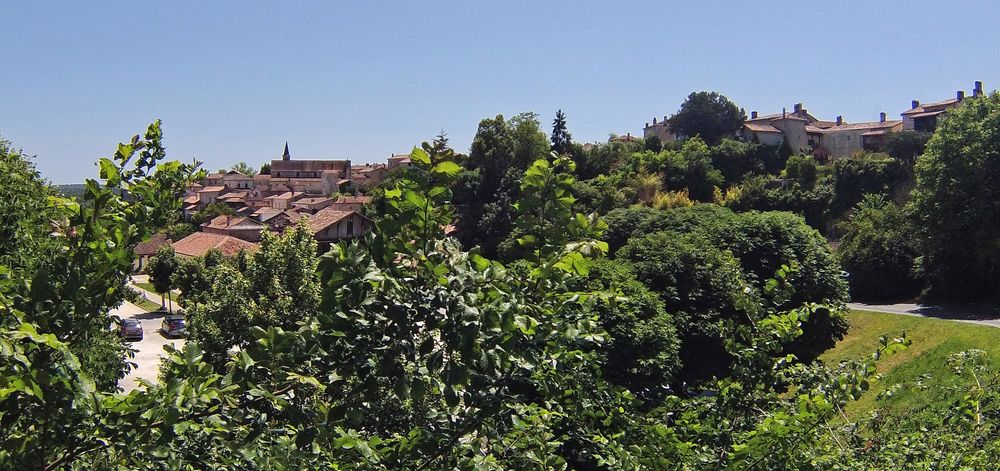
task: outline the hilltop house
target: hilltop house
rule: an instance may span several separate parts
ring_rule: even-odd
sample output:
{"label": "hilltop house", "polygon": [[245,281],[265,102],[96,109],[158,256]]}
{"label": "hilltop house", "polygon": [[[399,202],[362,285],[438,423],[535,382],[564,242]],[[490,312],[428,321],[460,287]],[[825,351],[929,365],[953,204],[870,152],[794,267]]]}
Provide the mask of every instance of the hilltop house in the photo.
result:
{"label": "hilltop house", "polygon": [[[956,93],[955,98],[932,103],[922,104],[917,100],[911,101],[911,109],[901,113],[903,129],[927,132],[932,132],[936,129],[939,117],[943,116],[949,110],[958,106],[965,98],[965,92],[959,89]],[[980,81],[975,81],[972,93],[974,98],[983,95],[983,83]]]}

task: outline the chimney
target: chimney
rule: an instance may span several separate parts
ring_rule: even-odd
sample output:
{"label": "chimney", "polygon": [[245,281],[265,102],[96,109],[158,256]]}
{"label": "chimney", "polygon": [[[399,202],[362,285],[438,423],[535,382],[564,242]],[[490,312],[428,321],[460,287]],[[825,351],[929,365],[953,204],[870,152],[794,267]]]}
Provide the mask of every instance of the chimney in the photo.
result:
{"label": "chimney", "polygon": [[756,111],[752,111],[751,114],[751,119],[757,119],[758,117],[758,112]]}
{"label": "chimney", "polygon": [[662,121],[663,123],[664,121],[664,123],[668,121],[668,118],[665,114]]}
{"label": "chimney", "polygon": [[802,103],[796,103],[794,106],[794,113],[796,114],[800,114],[802,111]]}
{"label": "chimney", "polygon": [[886,114],[885,112],[881,112],[880,115],[880,122],[883,123],[886,121]]}
{"label": "chimney", "polygon": [[786,118],[787,116],[786,108],[783,107],[782,114],[782,118]]}
{"label": "chimney", "polygon": [[956,93],[956,97],[959,101],[963,100],[965,96],[965,92],[962,90],[958,90]]}
{"label": "chimney", "polygon": [[982,81],[976,81],[974,85],[973,96],[979,96],[983,94],[983,92],[982,85],[983,85]]}
{"label": "chimney", "polygon": [[645,128],[649,128],[650,127],[648,122],[645,123]]}
{"label": "chimney", "polygon": [[836,125],[840,126],[841,125],[843,124],[843,120],[842,116],[837,116],[836,121]]}
{"label": "chimney", "polygon": [[920,106],[920,102],[917,100],[912,100],[911,103],[911,109],[915,109]]}
{"label": "chimney", "polygon": [[657,119],[655,116],[653,119],[653,125],[655,126],[657,123]]}

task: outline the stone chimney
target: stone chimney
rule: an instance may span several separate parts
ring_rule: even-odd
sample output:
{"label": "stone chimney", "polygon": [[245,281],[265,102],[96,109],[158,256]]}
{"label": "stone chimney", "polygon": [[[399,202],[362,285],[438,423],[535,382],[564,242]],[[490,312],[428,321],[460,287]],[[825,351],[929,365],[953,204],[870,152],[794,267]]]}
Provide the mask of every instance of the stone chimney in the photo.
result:
{"label": "stone chimney", "polygon": [[841,125],[843,124],[843,120],[842,116],[837,116],[836,119],[836,125],[840,126]]}
{"label": "stone chimney", "polygon": [[982,81],[977,81],[974,83],[973,96],[979,96],[983,94],[983,90],[982,88],[983,84]]}
{"label": "stone chimney", "polygon": [[965,92],[962,90],[958,90],[956,93],[956,99],[960,101],[964,99],[965,96]]}
{"label": "stone chimney", "polygon": [[757,119],[758,117],[758,112],[756,111],[752,111],[751,114],[751,119]]}
{"label": "stone chimney", "polygon": [[648,128],[650,127],[648,122],[646,122],[644,128]]}
{"label": "stone chimney", "polygon": [[885,112],[881,112],[880,115],[880,123],[882,123],[886,122],[886,114]]}
{"label": "stone chimney", "polygon": [[793,108],[795,114],[800,114],[802,111],[802,103],[796,103]]}
{"label": "stone chimney", "polygon": [[655,116],[653,119],[653,125],[655,126],[657,123],[657,119]]}
{"label": "stone chimney", "polygon": [[782,112],[782,118],[786,118],[787,116],[786,108],[783,107]]}
{"label": "stone chimney", "polygon": [[911,109],[914,109],[920,106],[920,102],[917,100],[912,100],[911,103]]}

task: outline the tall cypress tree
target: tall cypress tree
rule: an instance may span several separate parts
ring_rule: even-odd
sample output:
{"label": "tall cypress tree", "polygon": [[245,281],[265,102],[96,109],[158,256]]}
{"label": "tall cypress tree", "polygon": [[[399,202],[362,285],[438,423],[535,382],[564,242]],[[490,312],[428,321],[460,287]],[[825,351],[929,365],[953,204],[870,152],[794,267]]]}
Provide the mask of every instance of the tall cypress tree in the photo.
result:
{"label": "tall cypress tree", "polygon": [[572,139],[567,127],[565,114],[560,110],[558,110],[554,119],[551,137],[552,149],[554,151],[561,155],[566,154],[570,151],[570,145]]}

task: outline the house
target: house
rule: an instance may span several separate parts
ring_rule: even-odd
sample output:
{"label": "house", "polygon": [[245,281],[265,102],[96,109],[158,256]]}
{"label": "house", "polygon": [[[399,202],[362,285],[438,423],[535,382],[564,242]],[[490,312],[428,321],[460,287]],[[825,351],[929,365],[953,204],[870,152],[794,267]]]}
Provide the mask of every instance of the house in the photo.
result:
{"label": "house", "polygon": [[134,251],[137,258],[135,268],[136,271],[141,270],[147,264],[149,259],[156,254],[162,246],[173,244],[171,240],[165,233],[155,233],[149,240],[139,243],[136,247]]}
{"label": "house", "polygon": [[[922,104],[917,100],[911,101],[911,109],[901,113],[902,121],[904,130],[912,130],[924,132],[933,132],[936,128],[938,123],[938,119],[944,115],[951,109],[960,105],[965,98],[965,91],[959,90],[954,98],[932,103]],[[975,81],[972,93],[973,97],[977,97],[983,95],[983,83],[980,81]]]}
{"label": "house", "polygon": [[819,136],[819,141],[816,148],[830,157],[837,158],[852,155],[862,150],[879,151],[885,143],[886,138],[889,133],[903,131],[903,124],[902,120],[886,120],[886,113],[882,112],[878,122],[844,123],[841,116],[837,118],[836,125],[815,131]]}
{"label": "house", "polygon": [[232,236],[250,242],[258,242],[261,238],[261,233],[266,227],[266,226],[250,217],[244,216],[240,216],[220,215],[205,223],[201,227],[202,232],[219,234]]}
{"label": "house", "polygon": [[182,257],[202,257],[210,250],[214,249],[219,251],[226,256],[235,256],[241,251],[257,251],[258,245],[254,243],[245,241],[238,238],[222,234],[206,232],[196,232],[172,244],[176,254]]}
{"label": "house", "polygon": [[388,167],[384,164],[370,164],[358,165],[352,166],[350,181],[358,188],[365,189],[372,188],[382,181],[389,172]]}
{"label": "house", "polygon": [[269,206],[276,209],[288,209],[291,207],[291,203],[306,197],[306,193],[302,192],[290,191],[264,198],[270,203]]}
{"label": "house", "polygon": [[216,202],[219,196],[229,190],[226,186],[220,185],[207,185],[197,191],[198,201],[199,207],[203,207]]}
{"label": "house", "polygon": [[365,196],[340,196],[330,207],[335,210],[346,211],[359,211],[367,204],[371,202],[371,197]]}
{"label": "house", "polygon": [[840,158],[850,156],[862,150],[878,150],[883,146],[889,133],[901,131],[903,127],[903,120],[886,120],[886,113],[880,113],[880,120],[876,122],[846,123],[840,115],[833,121],[823,121],[810,114],[800,103],[796,103],[791,113],[783,110],[781,114],[760,115],[754,110],[741,129],[741,136],[747,140],[777,147],[787,142],[792,152],[811,154],[821,158]]}
{"label": "house", "polygon": [[653,118],[651,126],[647,121],[643,129],[643,138],[645,139],[654,136],[660,139],[661,142],[670,142],[675,140],[675,136],[671,130],[668,123],[668,117],[664,116],[662,121],[658,123],[656,117]]}
{"label": "house", "polygon": [[355,211],[343,211],[327,208],[313,215],[306,216],[310,229],[313,233],[316,240],[322,244],[327,244],[341,240],[347,240],[359,237],[373,229],[374,223],[368,218]]}
{"label": "house", "polygon": [[411,164],[410,155],[408,154],[394,154],[389,157],[387,161],[387,165],[390,170],[394,169],[398,167],[407,167]]}
{"label": "house", "polygon": [[328,197],[307,197],[298,200],[291,203],[291,206],[300,212],[309,214],[313,214],[333,204],[334,200]]}
{"label": "house", "polygon": [[635,142],[640,141],[640,138],[633,136],[632,137],[630,133],[626,133],[626,135],[619,135],[613,134],[609,137],[608,141],[609,143],[616,142]]}

